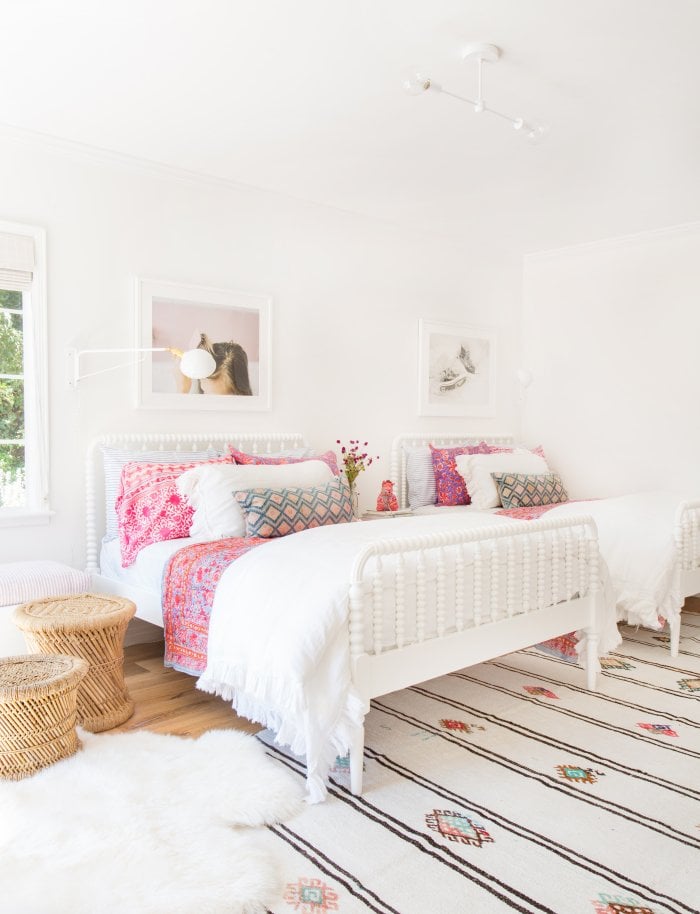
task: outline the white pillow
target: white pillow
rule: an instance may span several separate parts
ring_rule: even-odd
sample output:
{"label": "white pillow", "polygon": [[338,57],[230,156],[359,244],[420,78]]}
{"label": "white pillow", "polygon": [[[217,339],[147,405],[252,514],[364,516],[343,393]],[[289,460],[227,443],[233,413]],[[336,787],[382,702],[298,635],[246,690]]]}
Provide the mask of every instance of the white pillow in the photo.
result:
{"label": "white pillow", "polygon": [[300,463],[277,465],[256,465],[212,464],[194,468],[183,473],[177,480],[178,492],[187,498],[188,504],[195,509],[190,536],[200,540],[245,536],[245,520],[242,510],[233,497],[232,492],[257,488],[274,489],[323,485],[334,479],[331,469],[325,462],[318,460],[306,460]]}
{"label": "white pillow", "polygon": [[549,467],[543,458],[531,452],[514,452],[510,453],[466,455],[460,455],[455,458],[457,470],[463,477],[473,506],[479,510],[500,507],[501,503],[498,491],[491,473],[543,474],[549,472]]}

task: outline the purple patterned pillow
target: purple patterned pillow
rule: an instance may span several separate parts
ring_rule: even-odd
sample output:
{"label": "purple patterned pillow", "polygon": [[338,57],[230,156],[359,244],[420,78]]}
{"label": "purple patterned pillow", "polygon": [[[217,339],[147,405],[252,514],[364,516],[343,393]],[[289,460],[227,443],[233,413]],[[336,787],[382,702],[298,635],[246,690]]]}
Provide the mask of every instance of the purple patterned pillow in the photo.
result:
{"label": "purple patterned pillow", "polygon": [[465,505],[470,504],[471,500],[463,478],[458,472],[454,458],[459,455],[487,454],[508,451],[513,449],[494,447],[482,441],[478,445],[437,448],[430,444],[431,453],[435,478],[437,498],[436,504],[444,506]]}
{"label": "purple patterned pillow", "polygon": [[339,478],[325,486],[302,488],[272,489],[254,489],[246,491],[235,491],[233,495],[243,511],[246,523],[246,536],[269,538],[282,536],[319,526],[349,522],[354,519],[348,486]]}
{"label": "purple patterned pillow", "polygon": [[[471,498],[468,492],[463,478],[457,469],[455,461],[456,456],[462,455],[511,453],[515,448],[490,445],[483,440],[477,445],[441,448],[437,448],[430,444],[437,495],[436,504],[444,506],[467,505],[471,503]],[[539,446],[531,451],[545,459],[543,448]]]}

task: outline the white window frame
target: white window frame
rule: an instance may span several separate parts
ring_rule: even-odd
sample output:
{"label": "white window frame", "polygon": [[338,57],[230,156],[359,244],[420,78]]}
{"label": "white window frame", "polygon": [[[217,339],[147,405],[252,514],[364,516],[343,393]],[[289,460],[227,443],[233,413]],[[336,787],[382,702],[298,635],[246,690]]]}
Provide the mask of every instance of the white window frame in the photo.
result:
{"label": "white window frame", "polygon": [[44,228],[24,224],[0,221],[0,232],[33,237],[35,252],[35,266],[33,270],[31,291],[23,294],[24,392],[25,414],[25,462],[27,503],[21,507],[0,507],[0,527],[47,524],[52,514],[49,499],[49,452],[47,314],[46,259],[46,233]]}

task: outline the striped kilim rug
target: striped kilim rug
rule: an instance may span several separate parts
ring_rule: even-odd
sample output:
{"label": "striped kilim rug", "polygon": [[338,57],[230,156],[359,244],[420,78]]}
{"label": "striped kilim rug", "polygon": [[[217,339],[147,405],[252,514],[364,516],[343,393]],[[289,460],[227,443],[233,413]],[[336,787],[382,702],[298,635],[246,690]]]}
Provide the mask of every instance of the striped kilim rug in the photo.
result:
{"label": "striped kilim rug", "polygon": [[[377,699],[367,719],[364,795],[357,799],[350,794],[347,760],[338,758],[328,801],[273,829],[283,867],[284,896],[273,909],[274,914],[353,914],[370,911],[379,914],[486,914],[509,911],[551,914],[697,914],[700,910],[700,617],[686,614],[679,658],[671,659],[666,636],[628,628],[619,650],[605,658],[599,693],[587,692],[580,668],[530,649]],[[304,765],[271,743],[270,734],[263,733],[270,754],[304,778]]]}

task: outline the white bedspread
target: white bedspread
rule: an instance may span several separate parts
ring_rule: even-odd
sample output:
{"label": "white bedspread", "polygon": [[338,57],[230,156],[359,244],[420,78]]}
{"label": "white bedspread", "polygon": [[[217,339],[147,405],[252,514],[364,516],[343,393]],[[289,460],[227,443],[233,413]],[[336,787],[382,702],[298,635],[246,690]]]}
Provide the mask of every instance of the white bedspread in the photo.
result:
{"label": "white bedspread", "polygon": [[547,516],[560,516],[590,514],[597,524],[600,552],[607,567],[617,607],[617,619],[657,629],[661,627],[658,620],[659,615],[668,620],[678,619],[683,603],[674,537],[674,523],[676,510],[683,497],[675,492],[653,491],[605,499],[571,503],[552,509]]}
{"label": "white bedspread", "polygon": [[512,523],[510,519],[476,512],[414,518],[400,518],[317,528],[276,540],[239,558],[223,573],[217,588],[210,622],[207,666],[197,686],[231,701],[236,711],[273,729],[279,742],[290,746],[297,755],[306,755],[309,796],[313,802],[325,797],[325,777],[337,753],[345,754],[368,709],[351,686],[348,634],[348,590],[354,558],[363,545],[379,538],[410,536],[433,532]]}

